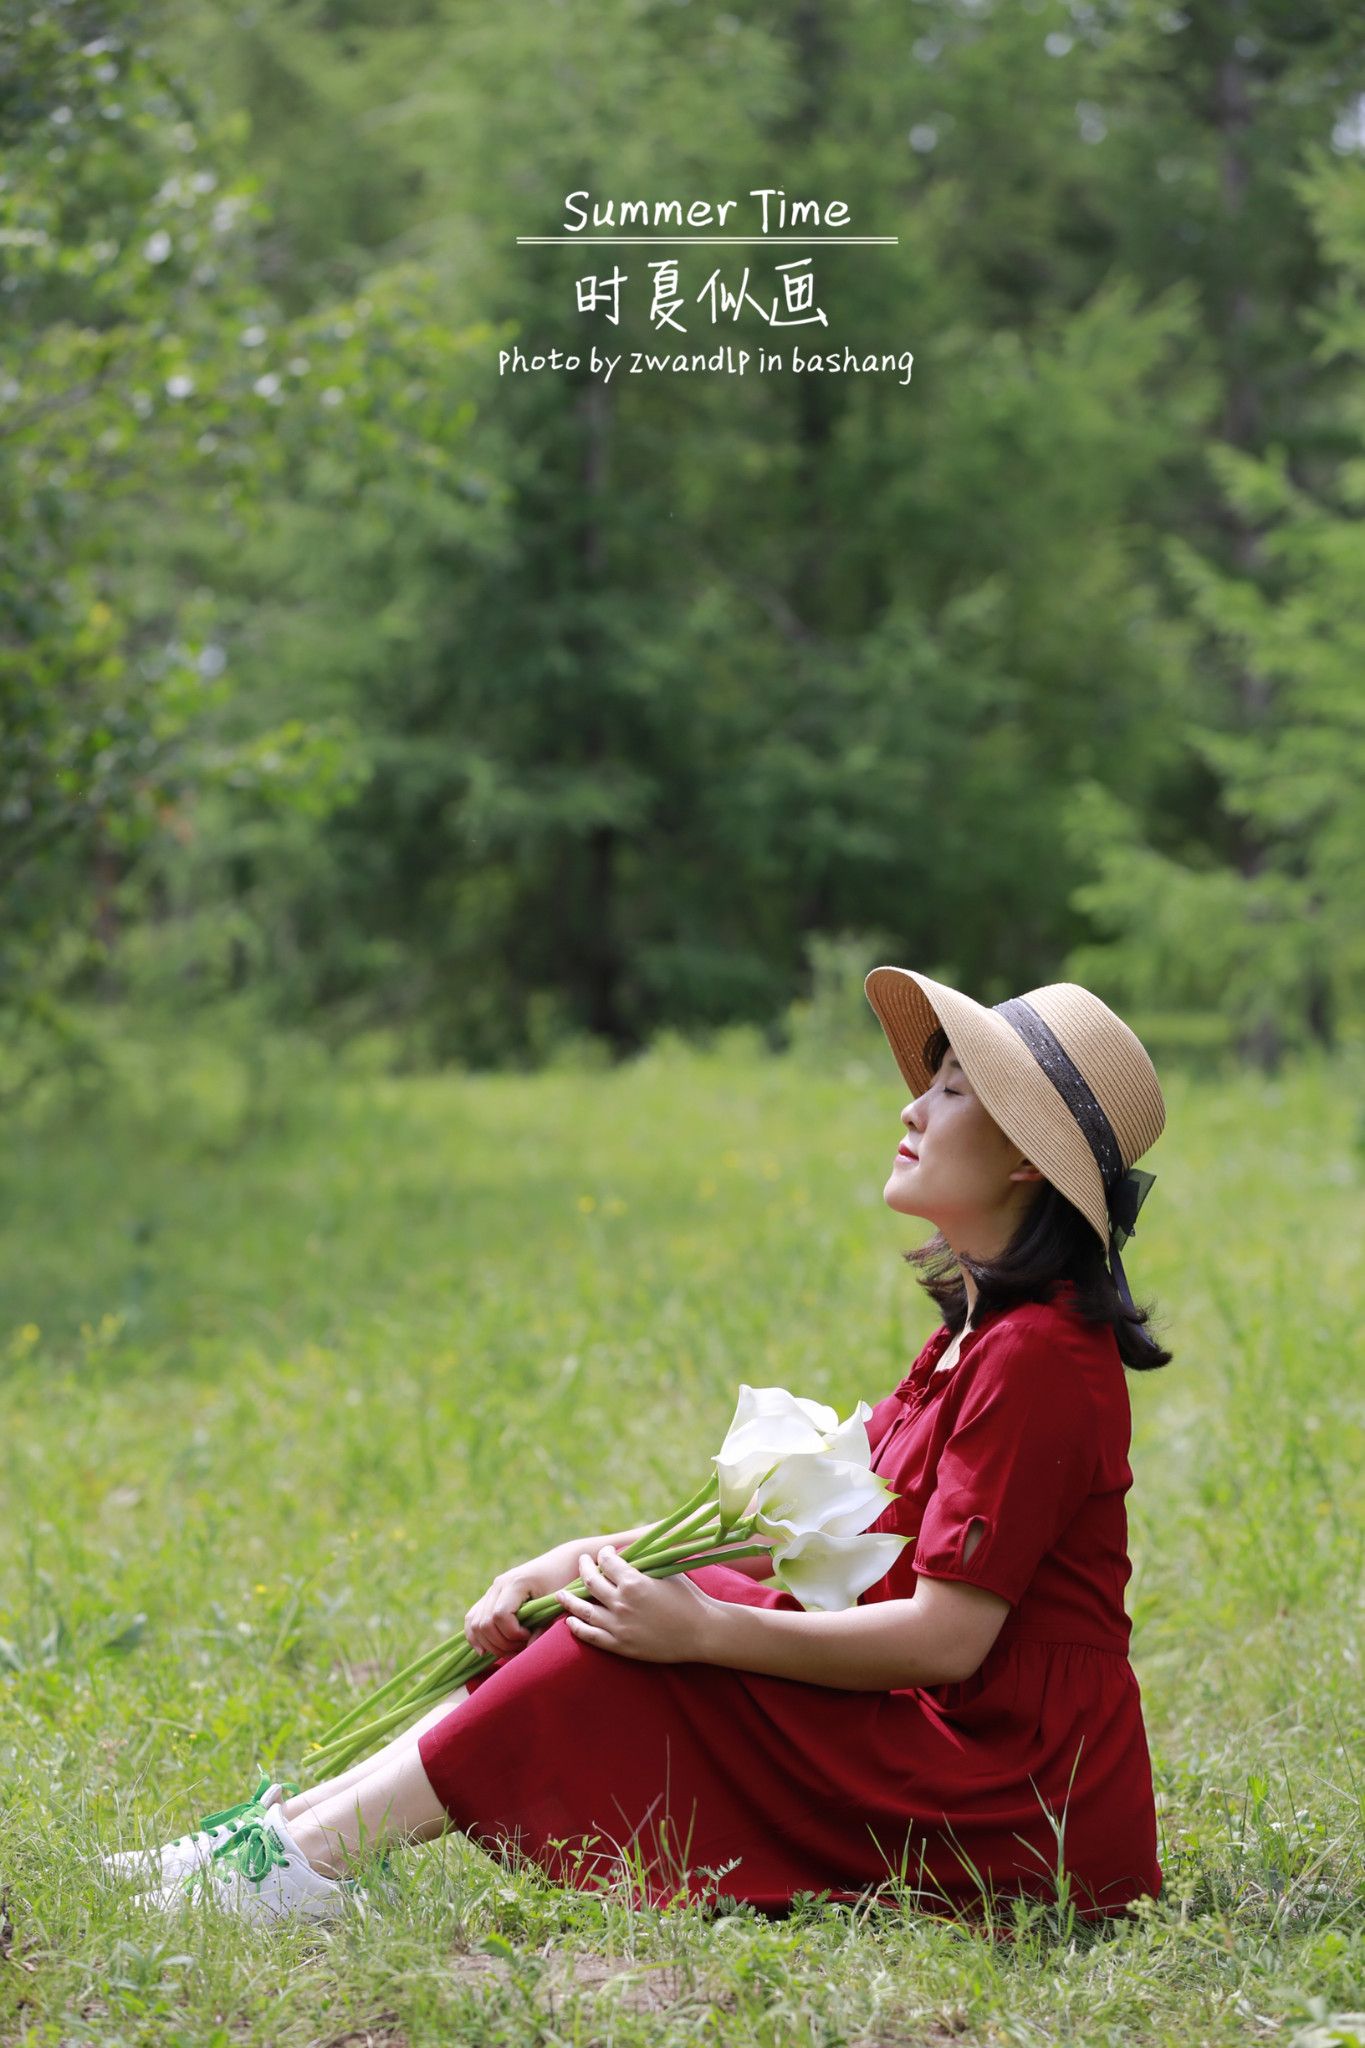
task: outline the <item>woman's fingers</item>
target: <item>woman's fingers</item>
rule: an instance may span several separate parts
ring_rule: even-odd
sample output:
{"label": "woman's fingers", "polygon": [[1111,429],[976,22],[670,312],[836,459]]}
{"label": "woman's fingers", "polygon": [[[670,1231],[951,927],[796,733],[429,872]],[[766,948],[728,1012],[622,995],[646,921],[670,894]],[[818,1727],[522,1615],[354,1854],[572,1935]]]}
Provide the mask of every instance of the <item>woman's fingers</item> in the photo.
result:
{"label": "woman's fingers", "polygon": [[521,1647],[530,1637],[530,1631],[517,1618],[517,1608],[521,1603],[520,1590],[514,1586],[501,1591],[491,1589],[467,1611],[464,1627],[465,1639],[482,1655],[507,1655]]}
{"label": "woman's fingers", "polygon": [[566,1615],[575,1622],[591,1626],[599,1625],[603,1619],[602,1606],[586,1599],[566,1588],[559,1590],[556,1596],[563,1606]]}
{"label": "woman's fingers", "polygon": [[514,1636],[509,1633],[487,1629],[473,1632],[466,1631],[466,1638],[480,1655],[509,1656],[522,1649],[529,1640],[529,1632],[523,1631],[521,1635]]}
{"label": "woman's fingers", "polygon": [[[575,1640],[608,1651],[617,1652],[617,1645],[612,1635],[606,1630],[581,1616],[570,1613],[565,1617],[568,1630]],[[601,1608],[592,1611],[600,1617]]]}
{"label": "woman's fingers", "polygon": [[481,1633],[481,1647],[485,1654],[505,1654],[514,1646],[512,1638],[506,1628],[497,1624],[489,1624]]}
{"label": "woman's fingers", "polygon": [[517,1606],[522,1603],[515,1589],[494,1603],[486,1622],[486,1632],[489,1639],[489,1646],[499,1654],[509,1654],[520,1647],[529,1639],[530,1631],[517,1618]]}
{"label": "woman's fingers", "polygon": [[636,1573],[636,1568],[621,1556],[613,1546],[607,1545],[598,1554],[598,1564],[601,1571],[613,1585],[619,1586]]}
{"label": "woman's fingers", "polygon": [[590,1553],[584,1552],[579,1557],[580,1577],[585,1586],[602,1604],[608,1604],[616,1591],[615,1583],[606,1576],[593,1559]]}
{"label": "woman's fingers", "polygon": [[616,1643],[610,1626],[602,1626],[611,1619],[604,1611],[602,1605],[585,1599],[566,1588],[559,1590],[556,1596],[564,1606],[566,1625],[575,1640],[604,1649],[616,1650]]}

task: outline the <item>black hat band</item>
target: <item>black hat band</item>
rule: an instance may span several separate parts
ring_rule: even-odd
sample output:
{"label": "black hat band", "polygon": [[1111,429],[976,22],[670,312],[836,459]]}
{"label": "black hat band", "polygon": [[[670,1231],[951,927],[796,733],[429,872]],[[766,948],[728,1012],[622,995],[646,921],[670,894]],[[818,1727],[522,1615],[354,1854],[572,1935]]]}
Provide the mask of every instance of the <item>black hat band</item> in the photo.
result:
{"label": "black hat band", "polygon": [[1110,1222],[1109,1262],[1120,1298],[1129,1309],[1135,1307],[1118,1250],[1135,1231],[1136,1217],[1156,1176],[1136,1167],[1124,1170],[1118,1143],[1109,1119],[1085,1079],[1039,1012],[1022,996],[993,1006],[1013,1027],[1048,1076],[1089,1145],[1101,1175]]}
{"label": "black hat band", "polygon": [[1082,1074],[1041,1015],[1026,998],[1015,997],[993,1007],[1013,1027],[1048,1076],[1089,1145],[1098,1166],[1107,1197],[1124,1173],[1118,1142],[1109,1119]]}

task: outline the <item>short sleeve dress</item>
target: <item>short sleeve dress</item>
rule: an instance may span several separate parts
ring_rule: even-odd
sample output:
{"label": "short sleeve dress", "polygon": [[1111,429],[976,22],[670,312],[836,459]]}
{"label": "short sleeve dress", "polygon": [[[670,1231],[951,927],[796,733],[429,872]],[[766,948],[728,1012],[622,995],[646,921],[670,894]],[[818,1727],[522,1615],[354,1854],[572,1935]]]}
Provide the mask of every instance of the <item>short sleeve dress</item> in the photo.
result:
{"label": "short sleeve dress", "polygon": [[[1050,1299],[987,1315],[965,1338],[955,1367],[934,1374],[951,1334],[942,1324],[868,1423],[874,1463],[898,1497],[875,1525],[909,1537],[894,1568],[859,1603],[910,1598],[920,1574],[984,1586],[1010,1603],[1000,1634],[976,1674],[961,1683],[858,1692],[700,1663],[648,1664],[576,1641],[562,1617],[471,1685],[470,1696],[418,1738],[421,1762],[454,1824],[488,1848],[512,1844],[558,1882],[589,1888],[626,1881],[644,1904],[735,1899],[779,1913],[801,1894],[851,1901],[877,1894],[933,1912],[979,1913],[987,1894],[1069,1899],[1086,1919],[1115,1914],[1160,1888],[1152,1775],[1124,1604],[1130,1420],[1126,1380],[1113,1332],[1074,1313],[1068,1284]],[[757,1606],[798,1607],[782,1589],[715,1564],[690,1575],[712,1597]]]}

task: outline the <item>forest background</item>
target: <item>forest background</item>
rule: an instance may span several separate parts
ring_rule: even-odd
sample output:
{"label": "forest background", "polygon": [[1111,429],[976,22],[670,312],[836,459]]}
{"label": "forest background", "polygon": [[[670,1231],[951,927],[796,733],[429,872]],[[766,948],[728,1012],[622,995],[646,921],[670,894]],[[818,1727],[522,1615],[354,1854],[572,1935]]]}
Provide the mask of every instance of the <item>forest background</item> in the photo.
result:
{"label": "forest background", "polygon": [[[1276,1064],[1290,1048],[1350,1041],[1362,1010],[1365,506],[1365,15],[1312,0],[1055,0],[768,4],[257,0],[249,7],[38,0],[5,12],[1,53],[0,802],[6,888],[0,939],[0,1086],[7,1104],[108,1087],[127,1031],[205,1027],[247,1049],[279,1030],[391,1069],[613,1062],[658,1035],[747,1025],[779,1048],[824,986],[851,1015],[866,965],[908,961],[991,1000],[1058,977],[1087,979],[1167,1051]],[[565,197],[741,197],[727,228],[751,225],[758,186],[851,205],[853,232],[898,235],[897,247],[626,250],[518,246],[561,228]],[[497,375],[502,347],[710,347],[914,350],[914,375]],[[711,325],[699,297],[710,272],[770,303],[778,260],[808,252],[827,325],[772,329],[751,307]],[[687,340],[648,322],[648,258],[678,256]],[[620,326],[575,304],[576,279],[625,270]]]}

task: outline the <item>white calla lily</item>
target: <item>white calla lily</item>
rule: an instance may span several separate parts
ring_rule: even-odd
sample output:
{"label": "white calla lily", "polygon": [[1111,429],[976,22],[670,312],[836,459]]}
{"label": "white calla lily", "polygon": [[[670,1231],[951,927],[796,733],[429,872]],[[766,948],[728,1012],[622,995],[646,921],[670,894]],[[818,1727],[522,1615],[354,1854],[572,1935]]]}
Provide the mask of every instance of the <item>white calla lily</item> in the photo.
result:
{"label": "white calla lily", "polygon": [[865,1401],[860,1400],[852,1414],[834,1430],[826,1442],[825,1450],[832,1458],[851,1461],[866,1467],[870,1464],[871,1448],[865,1424],[874,1411]]}
{"label": "white calla lily", "polygon": [[735,1414],[719,1453],[712,1460],[718,1476],[722,1523],[728,1527],[743,1514],[757,1482],[788,1455],[818,1455],[839,1427],[836,1411],[823,1404],[793,1396],[783,1388],[754,1388],[741,1383]]}
{"label": "white calla lily", "polygon": [[800,1534],[789,1544],[774,1550],[774,1579],[809,1611],[841,1611],[855,1605],[861,1594],[884,1577],[894,1565],[908,1537],[884,1533],[837,1536],[815,1531]]}
{"label": "white calla lily", "polygon": [[781,1545],[799,1534],[821,1532],[837,1536],[861,1535],[896,1498],[882,1477],[858,1462],[822,1455],[815,1457],[791,1457],[778,1464],[759,1487],[756,1503],[755,1531]]}

